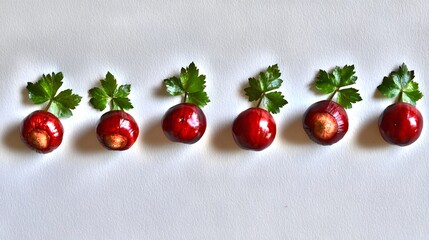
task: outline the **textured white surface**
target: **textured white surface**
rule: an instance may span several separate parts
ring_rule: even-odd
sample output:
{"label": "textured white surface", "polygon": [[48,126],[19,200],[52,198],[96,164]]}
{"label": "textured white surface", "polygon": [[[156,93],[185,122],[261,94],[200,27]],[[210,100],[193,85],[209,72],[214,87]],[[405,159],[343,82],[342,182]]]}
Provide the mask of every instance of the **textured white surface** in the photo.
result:
{"label": "textured white surface", "polygon": [[[414,70],[422,91],[429,97],[429,2],[422,0],[398,1],[292,1],[148,1],[3,1],[0,5],[1,140],[0,181],[0,239],[429,239],[429,156],[427,126],[418,141],[409,147],[401,148],[385,144],[379,135],[375,119],[392,100],[380,98],[374,91],[385,75],[404,62]],[[74,111],[75,117],[62,121],[66,132],[63,143],[53,154],[41,155],[28,150],[19,140],[18,129],[21,120],[37,107],[29,104],[25,94],[26,83],[36,81],[41,74],[61,70],[65,76],[65,86],[84,96],[82,104]],[[322,147],[310,142],[301,128],[301,116],[310,103],[326,98],[309,89],[318,70],[346,64],[355,64],[358,78],[357,85],[364,100],[349,110],[350,128],[344,139],[330,147]],[[242,88],[248,79],[269,65],[279,63],[284,81],[282,89],[289,103],[276,117],[278,134],[274,143],[263,152],[241,151],[232,140],[230,129],[231,122],[239,112],[251,106],[242,94]],[[160,130],[160,119],[165,111],[181,99],[163,95],[161,85],[162,80],[175,74],[193,60],[207,77],[207,89],[212,101],[204,110],[208,120],[208,130],[199,142],[191,146],[169,143]],[[110,70],[122,84],[132,83],[131,97],[136,109],[130,111],[139,123],[141,134],[136,144],[127,152],[110,152],[101,148],[94,135],[94,127],[100,114],[88,105],[87,90],[96,84]],[[427,96],[417,104],[427,123]]]}

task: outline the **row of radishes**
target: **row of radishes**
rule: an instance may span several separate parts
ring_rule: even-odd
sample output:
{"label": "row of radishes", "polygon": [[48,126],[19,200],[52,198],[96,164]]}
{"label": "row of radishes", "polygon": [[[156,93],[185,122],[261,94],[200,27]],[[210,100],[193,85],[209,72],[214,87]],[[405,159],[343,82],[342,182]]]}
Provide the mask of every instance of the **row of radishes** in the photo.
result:
{"label": "row of radishes", "polygon": [[[354,84],[357,80],[353,65],[341,67],[337,67],[330,73],[320,70],[315,83],[316,89],[330,95],[329,99],[315,103],[308,108],[303,117],[303,127],[310,139],[319,144],[326,145],[334,144],[344,137],[348,129],[348,119],[345,108],[351,108],[352,104],[362,100],[358,90],[347,86]],[[81,98],[68,89],[58,93],[63,77],[62,73],[43,75],[38,82],[26,84],[30,100],[37,104],[47,103],[46,109],[33,112],[24,119],[20,128],[22,141],[32,149],[40,153],[50,153],[61,144],[63,136],[63,127],[58,117],[68,117],[72,115],[71,111],[80,103]],[[232,134],[235,141],[241,148],[260,151],[268,147],[273,141],[276,135],[276,124],[271,113],[277,113],[287,102],[280,91],[276,91],[282,85],[281,74],[276,64],[254,78],[249,78],[249,85],[244,90],[250,101],[257,101],[257,105],[242,112],[235,119],[232,126]],[[192,63],[187,67],[181,69],[180,75],[164,80],[166,91],[173,96],[183,96],[183,102],[168,109],[162,120],[162,128],[165,135],[171,141],[191,144],[197,142],[203,135],[206,129],[206,118],[201,108],[210,101],[205,89],[205,75],[200,75],[197,67]],[[382,84],[378,86],[378,90],[387,97],[398,97],[397,102],[386,108],[379,118],[378,124],[381,135],[388,143],[405,146],[415,142],[420,136],[423,125],[423,117],[414,104],[424,95],[418,90],[418,84],[413,80],[415,72],[409,71],[404,63],[399,69],[383,79]],[[134,144],[139,134],[139,127],[133,117],[124,111],[133,108],[128,96],[131,89],[130,84],[118,86],[114,76],[108,72],[105,79],[100,81],[102,87],[96,87],[89,90],[91,105],[102,112],[108,105],[110,110],[102,115],[96,128],[97,139],[105,148],[112,150],[127,150]]]}

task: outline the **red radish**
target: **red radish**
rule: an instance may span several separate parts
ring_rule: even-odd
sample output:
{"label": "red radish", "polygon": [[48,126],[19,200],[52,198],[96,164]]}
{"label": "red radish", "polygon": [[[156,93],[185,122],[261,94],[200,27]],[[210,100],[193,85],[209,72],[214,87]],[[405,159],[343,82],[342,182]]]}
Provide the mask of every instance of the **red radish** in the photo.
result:
{"label": "red radish", "polygon": [[38,152],[43,153],[47,153],[52,151],[59,147],[62,141],[64,132],[63,127],[60,121],[56,116],[51,113],[43,110],[39,110],[35,111],[26,117],[23,121],[20,129],[21,133],[21,138],[26,145]]}
{"label": "red radish", "polygon": [[344,108],[336,102],[328,100],[324,100],[313,104],[314,105],[310,106],[304,115],[303,126],[310,139],[319,144],[324,145],[330,145],[337,142],[342,139],[348,130],[348,117],[346,112]]}
{"label": "red radish", "polygon": [[162,128],[165,135],[168,139],[174,142],[189,144],[197,143],[204,134],[206,129],[206,118],[204,112],[200,109],[210,101],[205,89],[205,75],[199,75],[199,71],[193,62],[186,68],[181,69],[180,77],[172,77],[163,81],[164,84],[168,93],[173,96],[184,95],[183,102],[172,107],[164,114],[162,121]]}
{"label": "red radish", "polygon": [[[265,72],[261,72],[258,79],[254,78],[249,78],[249,87],[245,88],[246,95],[249,97],[249,101],[258,101],[257,107],[248,109],[240,113],[233,122],[232,131],[233,137],[238,146],[244,149],[249,150],[261,151],[271,145],[275,138],[276,134],[276,123],[271,113],[278,113],[281,107],[287,104],[287,102],[281,92],[271,90],[279,89],[283,80],[279,79],[281,74],[277,65],[269,66]],[[261,103],[267,110],[260,108]]]}
{"label": "red radish", "polygon": [[398,102],[387,107],[380,116],[378,123],[380,133],[384,140],[389,143],[400,146],[407,146],[415,142],[420,137],[423,127],[423,118],[419,110],[415,106],[417,101],[423,97],[423,94],[419,91],[417,83],[413,81],[414,77],[414,71],[408,71],[407,65],[403,64],[401,65],[398,71],[393,71],[388,77],[384,77],[382,84],[376,88],[385,96],[391,98],[399,95]]}
{"label": "red radish", "polygon": [[96,129],[97,137],[100,143],[107,148],[113,150],[122,150],[129,149],[135,142],[139,134],[139,129],[137,124],[133,117],[129,114],[124,111],[120,110],[114,110],[104,113],[100,119]]}
{"label": "red radish", "polygon": [[414,106],[408,103],[402,102],[391,105],[385,109],[379,119],[379,129],[382,136],[385,141],[389,143],[401,146],[405,146],[409,145],[413,143],[419,138],[422,131],[423,125],[423,118],[419,110]]}
{"label": "red radish", "polygon": [[187,103],[181,103],[170,108],[165,114],[162,121],[162,128],[165,134],[168,139],[174,142],[180,142],[190,144],[197,142],[203,135],[206,129],[206,119],[204,114],[202,110],[197,106],[193,104]]}
{"label": "red radish", "polygon": [[38,110],[31,113],[23,120],[20,128],[21,140],[30,148],[39,153],[49,153],[59,147],[62,142],[64,131],[63,126],[58,117],[70,117],[72,114],[70,109],[74,109],[79,104],[81,97],[75,94],[69,89],[63,91],[57,94],[58,91],[62,84],[63,74],[60,72],[46,75],[42,75],[42,78],[34,84],[29,82],[27,85],[27,89],[29,92],[29,97],[32,102],[36,104],[48,103],[44,110]]}
{"label": "red radish", "polygon": [[235,141],[241,148],[246,149],[259,151],[264,149],[271,145],[275,138],[276,134],[276,125],[275,121],[273,117],[269,112],[264,109],[260,108],[250,108],[240,113],[234,121],[232,130],[234,139]]}
{"label": "red radish", "polygon": [[133,107],[128,97],[131,89],[131,85],[122,85],[118,87],[115,77],[108,71],[104,80],[100,80],[102,88],[93,88],[89,90],[91,96],[90,103],[97,109],[101,111],[105,109],[110,102],[110,110],[102,115],[97,124],[96,132],[98,141],[107,149],[120,151],[129,149],[134,144],[138,137],[139,133],[139,128],[134,118],[129,114],[124,111],[125,110],[132,109]]}
{"label": "red radish", "polygon": [[[362,100],[357,90],[353,88],[339,89],[345,86],[355,84],[357,77],[353,75],[355,74],[353,65],[349,66],[347,65],[342,68],[336,67],[332,73],[327,73],[326,71],[320,70],[315,85],[317,89],[326,94],[331,93],[330,99],[317,102],[311,105],[304,114],[303,119],[303,127],[310,139],[316,143],[323,145],[331,145],[342,139],[349,129],[348,117],[345,108],[351,108],[353,103],[357,102]],[[332,100],[335,95],[338,103]]]}

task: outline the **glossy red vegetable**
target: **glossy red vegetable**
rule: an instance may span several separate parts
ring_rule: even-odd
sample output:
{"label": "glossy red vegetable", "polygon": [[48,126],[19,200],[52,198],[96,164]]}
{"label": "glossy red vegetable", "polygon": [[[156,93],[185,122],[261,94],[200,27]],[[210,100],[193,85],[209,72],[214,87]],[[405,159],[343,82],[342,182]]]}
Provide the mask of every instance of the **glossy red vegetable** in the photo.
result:
{"label": "glossy red vegetable", "polygon": [[170,108],[165,114],[162,120],[162,128],[165,135],[168,139],[174,142],[179,142],[189,144],[195,143],[202,137],[205,132],[206,128],[206,118],[202,110],[197,105],[189,103],[180,103]]}
{"label": "glossy red vegetable", "polygon": [[345,110],[342,106],[335,102],[330,100],[324,100],[315,103],[310,106],[305,113],[303,119],[303,126],[305,131],[311,140],[319,144],[324,145],[331,145],[337,142],[342,139],[348,130],[348,118],[347,114]]}
{"label": "glossy red vegetable", "polygon": [[99,142],[108,149],[113,150],[124,150],[129,149],[133,145],[137,138],[139,134],[139,129],[138,125],[134,119],[131,115],[122,110],[114,110],[105,113],[101,117],[97,125],[96,131]]}
{"label": "glossy red vegetable", "polygon": [[397,145],[401,146],[405,146],[409,145],[413,143],[418,139],[421,134],[423,126],[423,118],[419,110],[414,106],[408,103],[403,102],[399,102],[391,105],[386,108],[380,116],[378,122],[379,128],[381,135],[386,142]]}
{"label": "glossy red vegetable", "polygon": [[238,146],[245,149],[260,151],[266,148],[271,145],[275,138],[276,134],[276,124],[273,117],[269,112],[264,109],[256,107],[257,108],[250,108],[240,113],[236,118],[233,123],[232,131],[233,133],[233,137]]}
{"label": "glossy red vegetable", "polygon": [[20,129],[21,134],[21,138],[24,143],[32,149],[40,153],[48,153],[54,150],[61,144],[63,137],[63,127],[60,121],[56,116],[51,113],[47,111],[42,110],[38,110],[33,112],[26,117],[22,122]]}

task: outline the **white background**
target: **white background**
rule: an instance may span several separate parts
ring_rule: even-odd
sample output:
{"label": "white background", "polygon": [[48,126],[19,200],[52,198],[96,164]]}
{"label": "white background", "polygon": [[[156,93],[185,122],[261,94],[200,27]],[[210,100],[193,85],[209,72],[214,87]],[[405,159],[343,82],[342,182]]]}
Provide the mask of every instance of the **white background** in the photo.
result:
{"label": "white background", "polygon": [[[0,222],[0,239],[429,239],[429,155],[427,126],[416,144],[402,148],[385,144],[377,130],[377,117],[394,100],[382,98],[375,90],[384,77],[404,62],[413,70],[425,96],[417,105],[427,122],[429,63],[429,2],[424,0],[396,1],[328,1],[185,1],[1,1],[0,6],[0,79],[1,99]],[[71,88],[84,98],[72,117],[63,121],[65,134],[62,145],[49,155],[38,154],[26,148],[19,140],[19,124],[24,117],[41,106],[31,105],[26,94],[25,85],[52,71],[62,71],[65,77],[62,89]],[[364,100],[348,110],[350,127],[345,137],[337,144],[328,147],[316,145],[308,139],[301,126],[301,117],[310,104],[328,97],[314,92],[311,87],[319,69],[329,69],[346,64],[355,64],[358,80],[356,85]],[[284,82],[281,89],[289,102],[276,117],[278,132],[274,143],[262,152],[245,151],[238,148],[231,137],[231,123],[240,112],[251,106],[242,92],[248,78],[256,75],[268,66],[278,63]],[[161,81],[176,74],[192,60],[207,77],[207,91],[213,101],[204,108],[208,123],[206,134],[194,146],[168,142],[160,129],[160,120],[167,109],[179,102],[181,98],[166,96]],[[101,114],[88,104],[88,89],[97,86],[107,71],[111,71],[121,84],[132,83],[131,99],[135,107],[130,112],[139,123],[141,133],[135,145],[126,152],[105,151],[97,141],[94,132],[96,123]]]}

